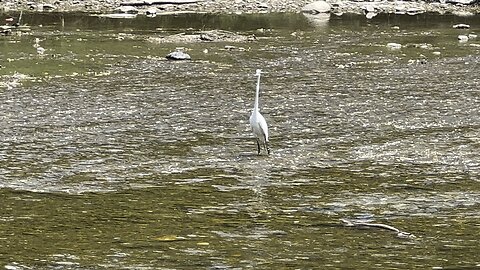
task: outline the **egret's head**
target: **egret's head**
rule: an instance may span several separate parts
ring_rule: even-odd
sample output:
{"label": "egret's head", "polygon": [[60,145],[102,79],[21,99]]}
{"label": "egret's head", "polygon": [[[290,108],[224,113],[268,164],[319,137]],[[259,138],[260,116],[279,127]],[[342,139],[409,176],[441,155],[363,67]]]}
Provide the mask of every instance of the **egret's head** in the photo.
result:
{"label": "egret's head", "polygon": [[260,76],[261,72],[261,69],[257,69],[256,72],[256,76]]}

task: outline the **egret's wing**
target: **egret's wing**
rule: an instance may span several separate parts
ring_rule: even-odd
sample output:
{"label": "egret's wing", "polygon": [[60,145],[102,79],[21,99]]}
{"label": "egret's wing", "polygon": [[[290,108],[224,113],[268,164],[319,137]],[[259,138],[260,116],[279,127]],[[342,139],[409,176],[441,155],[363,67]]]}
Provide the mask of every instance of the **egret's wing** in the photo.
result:
{"label": "egret's wing", "polygon": [[264,117],[260,115],[262,117],[259,117],[258,122],[262,133],[265,139],[265,141],[268,141],[269,139],[268,126],[266,121]]}

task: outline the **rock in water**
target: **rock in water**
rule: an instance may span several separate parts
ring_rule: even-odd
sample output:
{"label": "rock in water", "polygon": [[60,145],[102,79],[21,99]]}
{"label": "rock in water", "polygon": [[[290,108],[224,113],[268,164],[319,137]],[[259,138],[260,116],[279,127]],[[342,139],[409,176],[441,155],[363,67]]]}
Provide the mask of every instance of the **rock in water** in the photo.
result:
{"label": "rock in water", "polygon": [[131,14],[136,14],[138,13],[138,9],[132,6],[121,6],[116,9],[116,12],[120,13]]}
{"label": "rock in water", "polygon": [[181,51],[175,51],[170,53],[166,56],[167,59],[172,60],[191,60],[191,56]]}
{"label": "rock in water", "polygon": [[449,0],[445,2],[453,4],[458,5],[471,5],[478,1],[476,0]]}
{"label": "rock in water", "polygon": [[388,42],[387,47],[393,50],[400,50],[402,47],[402,45],[398,43],[395,43],[391,42],[393,43],[389,43]]}
{"label": "rock in water", "polygon": [[331,7],[330,4],[325,1],[315,1],[315,2],[308,4],[302,8],[302,12],[312,14],[327,13],[331,11]]}
{"label": "rock in water", "polygon": [[454,27],[452,28],[459,29],[469,29],[470,27],[470,25],[466,24],[457,24],[452,26]]}
{"label": "rock in water", "polygon": [[368,12],[367,14],[366,12],[366,17],[367,19],[371,19],[378,15],[377,13],[373,12]]}
{"label": "rock in water", "polygon": [[145,11],[145,15],[148,17],[152,17],[151,18],[156,16],[157,14],[157,9],[155,8],[150,8]]}
{"label": "rock in water", "polygon": [[375,7],[371,5],[368,5],[364,7],[363,8],[366,14],[367,13],[375,13],[376,11]]}
{"label": "rock in water", "polygon": [[469,39],[470,38],[466,35],[458,35],[458,38],[459,42],[467,42]]}

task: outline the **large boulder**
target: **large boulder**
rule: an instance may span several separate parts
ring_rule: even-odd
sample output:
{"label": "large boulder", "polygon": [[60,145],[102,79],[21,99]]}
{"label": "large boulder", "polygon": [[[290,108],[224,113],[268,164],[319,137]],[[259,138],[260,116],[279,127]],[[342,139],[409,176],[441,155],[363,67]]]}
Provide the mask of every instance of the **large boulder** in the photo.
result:
{"label": "large boulder", "polygon": [[331,11],[331,5],[325,1],[316,1],[309,4],[308,4],[302,8],[302,12],[312,14],[327,13]]}

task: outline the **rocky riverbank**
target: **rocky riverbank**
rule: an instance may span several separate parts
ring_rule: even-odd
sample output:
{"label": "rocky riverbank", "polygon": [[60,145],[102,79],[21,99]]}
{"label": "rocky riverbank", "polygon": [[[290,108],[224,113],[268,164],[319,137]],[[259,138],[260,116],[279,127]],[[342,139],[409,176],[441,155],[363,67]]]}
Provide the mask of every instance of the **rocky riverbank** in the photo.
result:
{"label": "rocky riverbank", "polygon": [[[164,13],[187,12],[230,13],[256,13],[279,12],[300,12],[308,4],[315,1],[309,0],[46,0],[42,1],[18,0],[0,0],[0,12],[6,12],[24,10],[43,12],[47,11],[66,12],[109,13],[136,13],[153,15]],[[331,12],[336,14],[349,13],[410,13],[414,14],[424,12],[451,13],[459,15],[469,15],[480,14],[480,0],[438,0],[441,2],[425,1],[389,1],[385,0],[371,1],[360,1],[326,0],[331,7]]]}

